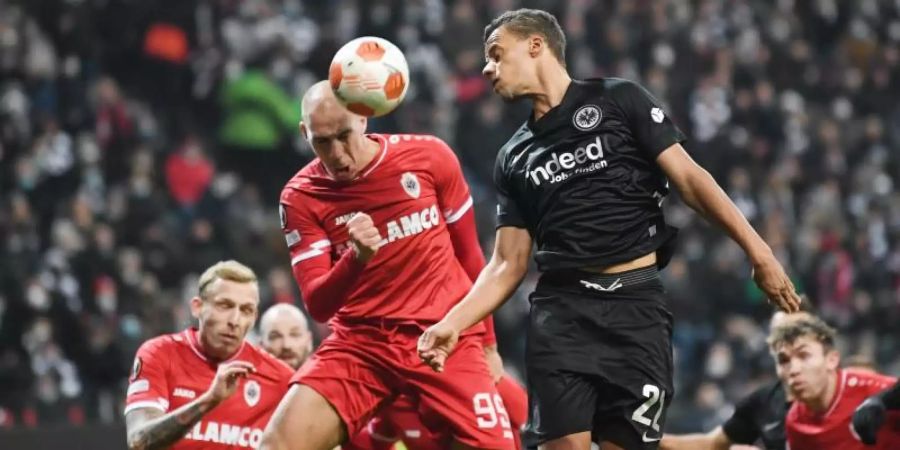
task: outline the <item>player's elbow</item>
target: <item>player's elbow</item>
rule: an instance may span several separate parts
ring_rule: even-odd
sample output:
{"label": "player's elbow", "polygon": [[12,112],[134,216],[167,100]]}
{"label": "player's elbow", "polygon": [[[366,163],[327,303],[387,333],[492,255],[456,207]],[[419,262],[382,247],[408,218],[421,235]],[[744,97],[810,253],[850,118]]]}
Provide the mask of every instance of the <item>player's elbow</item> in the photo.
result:
{"label": "player's elbow", "polygon": [[136,430],[134,431],[128,431],[126,435],[126,445],[129,450],[147,450],[146,440],[144,437],[144,433],[140,430]]}
{"label": "player's elbow", "polygon": [[495,258],[491,260],[489,269],[491,274],[495,281],[504,284],[518,284],[524,277],[528,269],[527,259],[517,258]]}

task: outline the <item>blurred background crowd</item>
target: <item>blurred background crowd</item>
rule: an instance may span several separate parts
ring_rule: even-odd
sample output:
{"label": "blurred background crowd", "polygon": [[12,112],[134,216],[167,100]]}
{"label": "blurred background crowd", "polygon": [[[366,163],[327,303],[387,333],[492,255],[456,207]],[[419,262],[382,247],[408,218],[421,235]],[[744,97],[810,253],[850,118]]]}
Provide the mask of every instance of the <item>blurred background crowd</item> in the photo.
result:
{"label": "blurred background crowd", "polygon": [[[900,1],[777,0],[762,2],[727,0],[556,1],[472,0],[0,0],[0,428],[121,421],[121,402],[133,352],[144,339],[188,325],[187,299],[192,297],[198,271],[221,259],[235,258],[255,268],[262,280],[263,307],[276,302],[299,302],[278,220],[277,198],[281,185],[313,155],[298,135],[299,97],[311,83],[326,76],[331,57],[343,43],[361,34],[388,37],[405,51],[413,77],[409,95],[397,113],[370,122],[371,131],[427,133],[441,136],[457,151],[471,185],[484,250],[493,248],[492,166],[496,150],[528,115],[528,103],[503,104],[482,79],[482,29],[494,15],[523,5],[553,11],[568,35],[568,67],[577,77],[618,76],[639,81],[668,106],[670,115],[689,136],[688,151],[711,172],[766,239],[819,312],[842,332],[841,350],[874,362],[883,372],[900,375],[900,221],[900,58]],[[667,425],[670,431],[709,429],[730,413],[733,402],[773,374],[764,339],[771,308],[751,283],[749,264],[739,248],[673,197],[665,202],[669,221],[681,228],[678,253],[664,273],[677,323],[675,330],[677,392]],[[535,273],[497,316],[498,334],[509,372],[521,375],[527,294],[536,279]]]}

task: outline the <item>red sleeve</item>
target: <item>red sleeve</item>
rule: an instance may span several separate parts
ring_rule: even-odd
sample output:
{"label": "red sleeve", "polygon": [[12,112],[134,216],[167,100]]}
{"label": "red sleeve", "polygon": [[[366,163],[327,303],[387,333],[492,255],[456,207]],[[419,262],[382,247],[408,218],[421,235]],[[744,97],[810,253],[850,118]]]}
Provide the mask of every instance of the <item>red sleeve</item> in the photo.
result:
{"label": "red sleeve", "polygon": [[468,186],[464,178],[459,161],[452,149],[444,142],[437,138],[433,138],[434,144],[428,153],[432,158],[432,171],[437,192],[439,204],[445,220],[449,224],[457,222],[472,206],[472,200]]}
{"label": "red sleeve", "polygon": [[167,373],[169,357],[166,353],[163,345],[165,337],[161,337],[146,342],[138,349],[134,361],[127,391],[124,414],[128,415],[130,411],[142,408],[154,408],[166,413],[169,407],[168,394],[169,390]]}
{"label": "red sleeve", "polygon": [[293,206],[291,202],[284,202],[285,195],[280,206],[280,216],[291,258],[292,272],[299,286],[305,306],[311,317],[318,322],[325,322],[335,314],[343,305],[343,301],[353,287],[353,282],[362,271],[365,266],[356,260],[353,252],[347,251],[333,266],[331,261],[330,242],[326,233],[306,209]]}
{"label": "red sleeve", "polygon": [[[455,255],[471,280],[475,281],[485,265],[485,259],[477,237],[476,223],[473,210],[469,208],[457,221],[448,224],[448,228],[454,248]],[[497,344],[492,315],[488,315],[483,321],[485,328],[485,333],[483,337],[483,345],[490,346]]]}

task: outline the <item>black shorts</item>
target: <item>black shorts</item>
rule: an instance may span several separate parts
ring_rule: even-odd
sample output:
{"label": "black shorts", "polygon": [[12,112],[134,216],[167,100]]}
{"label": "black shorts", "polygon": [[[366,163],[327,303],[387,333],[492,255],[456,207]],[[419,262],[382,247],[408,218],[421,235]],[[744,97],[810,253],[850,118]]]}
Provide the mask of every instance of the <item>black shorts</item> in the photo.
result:
{"label": "black shorts", "polygon": [[666,295],[655,267],[624,272],[611,277],[573,270],[562,273],[549,272],[543,275],[532,297],[526,356],[530,416],[526,437],[530,446],[575,433],[591,431],[594,442],[610,441],[626,449],[656,449],[663,432],[667,409],[673,397],[672,316],[666,306]]}

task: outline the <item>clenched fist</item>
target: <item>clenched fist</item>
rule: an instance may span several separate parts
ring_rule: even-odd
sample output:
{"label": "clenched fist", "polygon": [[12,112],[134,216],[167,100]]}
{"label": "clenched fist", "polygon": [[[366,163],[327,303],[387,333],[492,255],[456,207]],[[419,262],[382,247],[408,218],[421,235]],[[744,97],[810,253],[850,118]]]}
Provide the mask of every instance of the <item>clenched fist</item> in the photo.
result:
{"label": "clenched fist", "polygon": [[358,261],[366,263],[375,255],[380,245],[382,238],[379,232],[370,216],[364,213],[357,213],[346,224],[351,242]]}

